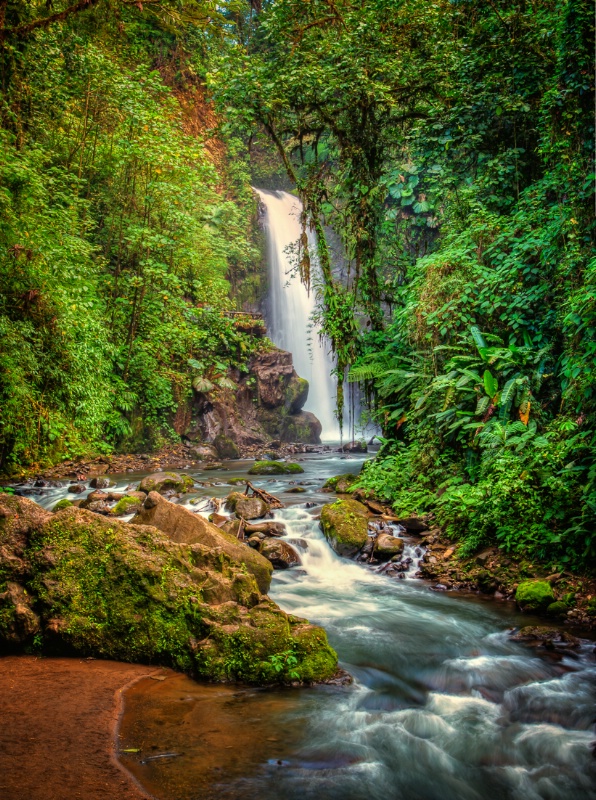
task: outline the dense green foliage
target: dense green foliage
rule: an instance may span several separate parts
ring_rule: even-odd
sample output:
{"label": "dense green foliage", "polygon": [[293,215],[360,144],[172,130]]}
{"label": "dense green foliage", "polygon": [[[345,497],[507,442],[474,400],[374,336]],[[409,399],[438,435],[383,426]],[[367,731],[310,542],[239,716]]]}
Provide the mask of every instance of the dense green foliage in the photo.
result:
{"label": "dense green foliage", "polygon": [[[391,500],[401,512],[433,512],[466,553],[489,541],[555,564],[585,565],[596,554],[595,253],[594,247],[593,8],[586,0],[441,0],[431,4],[413,0],[309,0],[272,1],[211,72],[211,85],[238,131],[267,133],[304,201],[304,224],[318,233],[320,320],[338,355],[338,372],[366,385],[374,400],[385,438],[381,455],[366,467],[361,483]],[[324,234],[327,225],[340,235],[350,276],[341,281],[332,264]],[[311,279],[308,254],[301,254],[303,280]]]}
{"label": "dense green foliage", "polygon": [[88,4],[81,13],[27,30],[32,22],[51,19],[45,8],[19,1],[1,4],[4,27],[0,56],[3,90],[0,117],[0,467],[55,460],[95,449],[150,447],[171,436],[174,413],[197,376],[223,381],[230,364],[243,365],[254,342],[221,314],[230,308],[228,276],[248,269],[259,256],[250,232],[254,205],[246,168],[233,138],[213,140],[214,116],[204,101],[201,74],[211,38],[217,39],[218,22],[211,17],[210,27],[191,25],[215,7],[215,3],[155,3],[144,12],[126,5]]}

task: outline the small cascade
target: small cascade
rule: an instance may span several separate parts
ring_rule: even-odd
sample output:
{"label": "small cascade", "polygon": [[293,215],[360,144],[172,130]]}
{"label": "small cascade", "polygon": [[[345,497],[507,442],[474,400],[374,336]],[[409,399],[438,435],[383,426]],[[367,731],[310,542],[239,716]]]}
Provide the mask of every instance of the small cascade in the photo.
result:
{"label": "small cascade", "polygon": [[309,394],[305,409],[315,414],[322,424],[322,440],[335,441],[340,439],[339,425],[335,415],[336,395],[336,383],[332,373],[334,362],[329,343],[321,340],[311,320],[315,307],[315,297],[313,291],[309,292],[293,269],[294,262],[293,253],[301,235],[300,215],[302,208],[300,201],[289,193],[257,190],[266,211],[264,225],[267,237],[269,278],[269,291],[266,316],[270,338],[277,347],[292,353],[294,366],[298,375],[309,380]]}

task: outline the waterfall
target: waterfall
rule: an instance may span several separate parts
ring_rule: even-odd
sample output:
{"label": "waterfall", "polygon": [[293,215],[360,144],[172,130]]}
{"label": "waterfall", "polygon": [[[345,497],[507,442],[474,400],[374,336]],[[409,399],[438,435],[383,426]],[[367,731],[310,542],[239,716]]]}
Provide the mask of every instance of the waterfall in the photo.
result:
{"label": "waterfall", "polygon": [[302,209],[300,201],[290,194],[281,191],[275,192],[257,190],[266,211],[264,225],[267,237],[269,281],[269,291],[266,313],[269,336],[276,346],[292,353],[294,366],[298,375],[309,380],[309,394],[304,410],[313,412],[322,423],[322,440],[340,440],[339,425],[334,413],[336,401],[336,383],[331,374],[334,367],[334,361],[328,341],[322,341],[312,323],[311,316],[315,308],[315,299],[313,291],[308,292],[299,276],[292,272],[293,261],[291,248],[297,244],[301,234],[300,215]]}

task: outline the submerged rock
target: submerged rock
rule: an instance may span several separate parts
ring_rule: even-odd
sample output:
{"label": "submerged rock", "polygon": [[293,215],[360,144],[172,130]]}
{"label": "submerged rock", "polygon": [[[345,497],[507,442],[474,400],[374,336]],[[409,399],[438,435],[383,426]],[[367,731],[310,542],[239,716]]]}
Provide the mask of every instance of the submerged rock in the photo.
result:
{"label": "submerged rock", "polygon": [[147,476],[143,478],[139,486],[139,490],[146,493],[153,491],[163,492],[170,489],[179,492],[186,492],[193,487],[194,483],[192,477],[174,472],[159,472]]}
{"label": "submerged rock", "polygon": [[258,461],[248,470],[248,474],[255,475],[271,475],[294,474],[303,473],[304,469],[298,464],[290,462],[266,461]]}
{"label": "submerged rock", "polygon": [[[283,655],[290,651],[298,661],[291,669],[305,682],[325,680],[334,675],[338,663],[322,629],[285,613],[261,593],[253,575],[245,570],[246,558],[234,558],[229,547],[216,544],[226,537],[217,529],[214,546],[206,543],[215,528],[205,521],[203,535],[193,534],[177,514],[164,525],[172,531],[169,535],[151,525],[124,523],[72,507],[51,515],[25,498],[0,497],[0,648],[18,650],[34,645],[46,653],[66,653],[168,665],[207,680],[239,680],[261,684],[291,681],[290,668],[277,673],[273,663],[284,663]],[[152,493],[156,509],[167,515],[166,505],[199,521],[198,517]],[[243,553],[264,562],[270,575],[271,563],[246,546],[232,542]]]}
{"label": "submerged rock", "polygon": [[321,525],[324,533],[331,546],[339,555],[352,557],[368,542],[368,513],[366,507],[354,499],[340,499],[333,503],[324,505],[321,512]]}

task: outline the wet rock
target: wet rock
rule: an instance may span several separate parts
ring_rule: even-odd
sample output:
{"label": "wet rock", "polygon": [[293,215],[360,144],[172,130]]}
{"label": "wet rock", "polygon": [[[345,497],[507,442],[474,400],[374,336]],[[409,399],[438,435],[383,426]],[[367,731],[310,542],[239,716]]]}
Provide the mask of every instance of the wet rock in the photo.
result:
{"label": "wet rock", "polygon": [[67,491],[74,494],[79,493],[86,491],[86,485],[81,483],[76,483],[78,484],[72,484],[68,486],[68,490]]}
{"label": "wet rock", "polygon": [[252,475],[273,475],[294,474],[303,473],[304,469],[298,464],[290,462],[266,461],[258,461],[249,469],[248,473]]}
{"label": "wet rock", "polygon": [[209,521],[213,524],[220,528],[230,520],[227,516],[216,513],[209,514]]}
{"label": "wet rock", "polygon": [[91,502],[87,501],[80,506],[91,512],[102,515],[107,516],[111,515],[112,509],[110,505],[106,501],[102,500],[96,500]]}
{"label": "wet rock", "polygon": [[266,515],[269,511],[269,506],[262,498],[255,496],[250,497],[239,492],[233,492],[226,498],[226,508],[235,512],[236,516],[247,520],[257,519]]}
{"label": "wet rock", "polygon": [[549,604],[546,610],[547,615],[551,617],[561,617],[566,616],[569,610],[569,607],[566,603],[559,601]]}
{"label": "wet rock", "polygon": [[333,503],[324,505],[321,512],[321,525],[324,533],[331,546],[339,555],[352,557],[368,542],[368,512],[365,506],[352,499],[340,499]]}
{"label": "wet rock", "polygon": [[157,472],[143,478],[139,486],[139,490],[147,494],[152,491],[156,491],[162,493],[168,490],[185,493],[192,489],[195,481],[189,476],[174,472]]}
{"label": "wet rock", "polygon": [[387,533],[380,533],[375,542],[374,553],[377,558],[382,559],[389,559],[404,552],[404,541]]}
{"label": "wet rock", "polygon": [[417,517],[412,517],[408,518],[399,520],[399,524],[405,528],[408,533],[421,533],[428,530],[428,526],[425,521]]}
{"label": "wet rock", "polygon": [[270,521],[265,521],[256,523],[254,522],[247,522],[245,526],[246,533],[262,533],[268,536],[283,536],[286,532],[286,528],[285,524],[279,521],[272,520]]}
{"label": "wet rock", "polygon": [[105,477],[94,477],[89,484],[90,487],[96,489],[105,489],[110,487],[111,483],[109,479]]}
{"label": "wet rock", "polygon": [[521,642],[533,646],[543,646],[547,649],[565,649],[577,647],[580,643],[579,639],[566,631],[562,631],[556,628],[545,626],[526,626],[513,633],[510,638],[514,641]]}
{"label": "wet rock", "polygon": [[288,542],[277,539],[265,539],[260,546],[259,550],[262,555],[269,560],[275,569],[285,569],[301,565],[301,560],[297,552]]}
{"label": "wet rock", "polygon": [[554,602],[555,598],[552,587],[547,581],[541,580],[528,580],[520,583],[516,589],[515,600],[522,610],[537,610],[544,609]]}
{"label": "wet rock", "polygon": [[224,465],[220,462],[210,462],[212,463],[208,463],[204,464],[203,469],[206,470],[222,470],[224,469]]}
{"label": "wet rock", "polygon": [[288,494],[289,493],[294,494],[305,493],[306,489],[300,486],[295,486],[286,490]]}
{"label": "wet rock", "polygon": [[339,448],[338,447],[338,452],[351,453],[364,453],[368,452],[368,447],[366,441],[362,440],[360,441],[356,441],[345,444]]}

